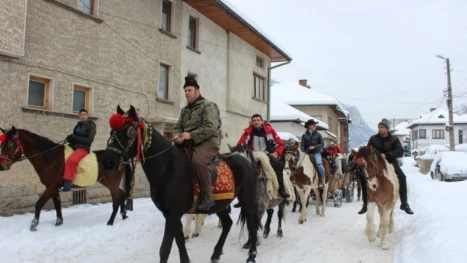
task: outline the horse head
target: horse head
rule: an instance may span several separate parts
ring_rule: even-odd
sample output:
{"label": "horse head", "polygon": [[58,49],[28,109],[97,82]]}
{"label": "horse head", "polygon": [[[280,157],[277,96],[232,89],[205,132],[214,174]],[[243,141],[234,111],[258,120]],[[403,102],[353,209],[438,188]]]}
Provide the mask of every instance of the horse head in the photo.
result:
{"label": "horse head", "polygon": [[103,165],[106,170],[116,170],[121,168],[124,161],[139,155],[139,143],[137,140],[139,137],[140,129],[144,128],[145,124],[141,122],[137,115],[136,110],[131,104],[130,110],[125,113],[118,104],[117,113],[113,114],[112,115],[109,120],[109,124],[111,129],[111,134],[107,144],[106,152],[102,161]]}
{"label": "horse head", "polygon": [[252,155],[252,150],[248,146],[247,144],[243,144],[234,146],[231,146],[229,143],[228,145],[229,149],[231,153],[239,154],[240,155],[247,159],[251,164],[253,164],[255,163],[253,153]]}
{"label": "horse head", "polygon": [[378,151],[371,146],[363,146],[359,148],[358,152],[352,151],[354,155],[354,160],[356,160],[358,166],[362,171],[364,176],[367,181],[368,188],[373,191],[376,191],[379,185],[379,177],[384,175],[384,171],[386,168],[386,164],[384,159]]}
{"label": "horse head", "polygon": [[8,130],[0,129],[3,134],[0,135],[0,171],[9,170],[14,162],[18,159],[23,155],[23,148],[21,142],[19,138],[18,132],[14,125],[12,128]]}

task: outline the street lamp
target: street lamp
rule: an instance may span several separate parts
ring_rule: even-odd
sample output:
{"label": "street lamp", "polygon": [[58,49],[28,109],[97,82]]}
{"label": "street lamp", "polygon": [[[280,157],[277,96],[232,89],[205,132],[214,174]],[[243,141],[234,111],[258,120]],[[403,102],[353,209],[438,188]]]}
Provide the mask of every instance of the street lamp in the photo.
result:
{"label": "street lamp", "polygon": [[445,58],[445,57],[440,55],[436,55],[436,57],[442,59],[446,61],[447,69],[447,88],[448,94],[447,103],[449,114],[449,147],[450,151],[455,151],[454,133],[453,118],[453,102],[451,85],[450,66],[449,58]]}

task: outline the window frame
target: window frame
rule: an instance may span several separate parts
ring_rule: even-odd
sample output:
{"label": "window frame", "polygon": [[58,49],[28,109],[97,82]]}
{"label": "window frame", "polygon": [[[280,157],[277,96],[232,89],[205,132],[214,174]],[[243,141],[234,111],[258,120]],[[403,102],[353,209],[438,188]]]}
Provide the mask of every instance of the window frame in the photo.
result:
{"label": "window frame", "polygon": [[[157,98],[160,99],[165,100],[169,100],[170,76],[170,70],[171,66],[165,63],[160,63],[159,76],[159,83],[157,91]],[[161,69],[164,68],[166,69],[166,75],[165,79],[166,83],[165,88],[165,97],[161,97],[160,95],[160,91],[161,73]]]}
{"label": "window frame", "polygon": [[264,68],[264,58],[260,57],[261,56],[256,56],[256,66],[260,68]]}
{"label": "window frame", "polygon": [[[161,26],[160,28],[165,31],[170,33],[171,31],[172,33],[172,20],[173,4],[171,1],[167,0],[163,0],[162,2],[161,17]],[[164,22],[163,18],[164,10],[164,4],[168,4],[169,5],[169,9],[167,15],[167,19],[166,24],[167,22],[167,28],[164,28]]]}
{"label": "window frame", "polygon": [[76,111],[73,109],[74,97],[74,90],[81,90],[85,92],[85,103],[84,110],[85,108],[88,112],[89,117],[92,113],[92,102],[91,104],[92,96],[92,92],[93,88],[88,86],[76,83],[73,84],[72,95],[72,100],[71,109],[73,113],[79,113],[79,111],[80,109]]}
{"label": "window frame", "polygon": [[95,12],[96,0],[89,0],[90,2],[89,13],[86,12],[80,8],[80,3],[82,3],[82,0],[77,0],[78,4],[78,10],[83,13],[88,15],[93,16],[95,15]]}
{"label": "window frame", "polygon": [[[426,129],[419,129],[418,132],[418,138],[421,139],[427,139],[427,134]],[[424,136],[421,135],[421,131],[425,132],[424,133]]]}
{"label": "window frame", "polygon": [[[50,105],[50,91],[52,79],[47,78],[34,75],[29,75],[28,83],[28,87],[26,99],[27,106],[28,108],[41,109],[48,110],[51,108]],[[44,99],[44,101],[43,106],[41,106],[29,104],[30,85],[30,81],[40,82],[45,84]]]}
{"label": "window frame", "polygon": [[[257,73],[253,73],[253,77],[254,83],[253,88],[253,98],[264,102],[267,102],[267,98],[266,83],[266,78],[265,78],[258,74]],[[257,92],[257,85],[256,87],[257,81],[256,82],[257,77],[260,81],[262,81],[262,99],[261,96],[256,96]],[[260,93],[261,91],[261,90],[259,91]]]}
{"label": "window frame", "polygon": [[[188,43],[188,47],[194,49],[194,50],[198,50],[198,37],[199,23],[199,19],[196,18],[192,16],[190,16],[189,19],[188,32],[189,30]],[[193,20],[194,26],[194,32],[191,32],[190,29],[190,24]],[[191,38],[191,42],[190,40]]]}
{"label": "window frame", "polygon": [[[432,129],[432,139],[445,139],[445,134],[443,129]],[[440,134],[440,136],[436,136],[437,132],[441,133]]]}

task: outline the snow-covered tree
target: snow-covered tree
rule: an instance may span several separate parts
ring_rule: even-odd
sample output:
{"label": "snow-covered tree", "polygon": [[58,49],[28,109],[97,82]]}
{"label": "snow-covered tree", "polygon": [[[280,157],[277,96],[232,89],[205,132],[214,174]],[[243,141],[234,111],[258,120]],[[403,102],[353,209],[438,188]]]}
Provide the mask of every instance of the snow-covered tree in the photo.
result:
{"label": "snow-covered tree", "polygon": [[403,140],[403,148],[404,156],[409,157],[411,156],[411,140],[410,136],[405,136]]}

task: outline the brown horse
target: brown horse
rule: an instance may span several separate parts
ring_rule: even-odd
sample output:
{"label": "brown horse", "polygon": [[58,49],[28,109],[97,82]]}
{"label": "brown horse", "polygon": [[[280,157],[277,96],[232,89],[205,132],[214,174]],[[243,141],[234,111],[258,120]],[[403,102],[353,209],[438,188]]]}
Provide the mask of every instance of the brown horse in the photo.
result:
{"label": "brown horse", "polygon": [[[367,223],[365,233],[370,242],[376,241],[376,237],[381,237],[381,249],[389,249],[389,242],[388,233],[392,232],[394,225],[394,207],[399,198],[399,182],[394,167],[390,164],[372,147],[363,146],[359,148],[359,153],[352,151],[362,172],[366,179],[368,188],[367,192],[368,202]],[[374,211],[377,206],[380,217],[380,224],[377,233],[374,221]]]}
{"label": "brown horse", "polygon": [[[0,129],[4,135],[1,143],[0,160],[0,171],[9,170],[13,164],[26,159],[30,161],[38,175],[42,184],[47,188],[35,205],[35,214],[30,227],[30,231],[36,231],[39,223],[40,214],[41,210],[47,201],[52,198],[57,217],[55,226],[63,225],[60,196],[58,189],[63,183],[63,177],[65,162],[64,144],[57,144],[44,137],[23,129],[17,129],[13,126],[10,130],[6,130]],[[104,151],[95,151],[98,162],[98,176],[97,181],[107,187],[110,191],[113,203],[113,210],[110,218],[107,224],[112,225],[119,207],[121,208],[121,214],[123,219],[127,218],[126,211],[124,205],[124,193],[119,187],[122,177],[125,172],[124,168],[114,171],[104,171],[100,161],[103,157]]]}

